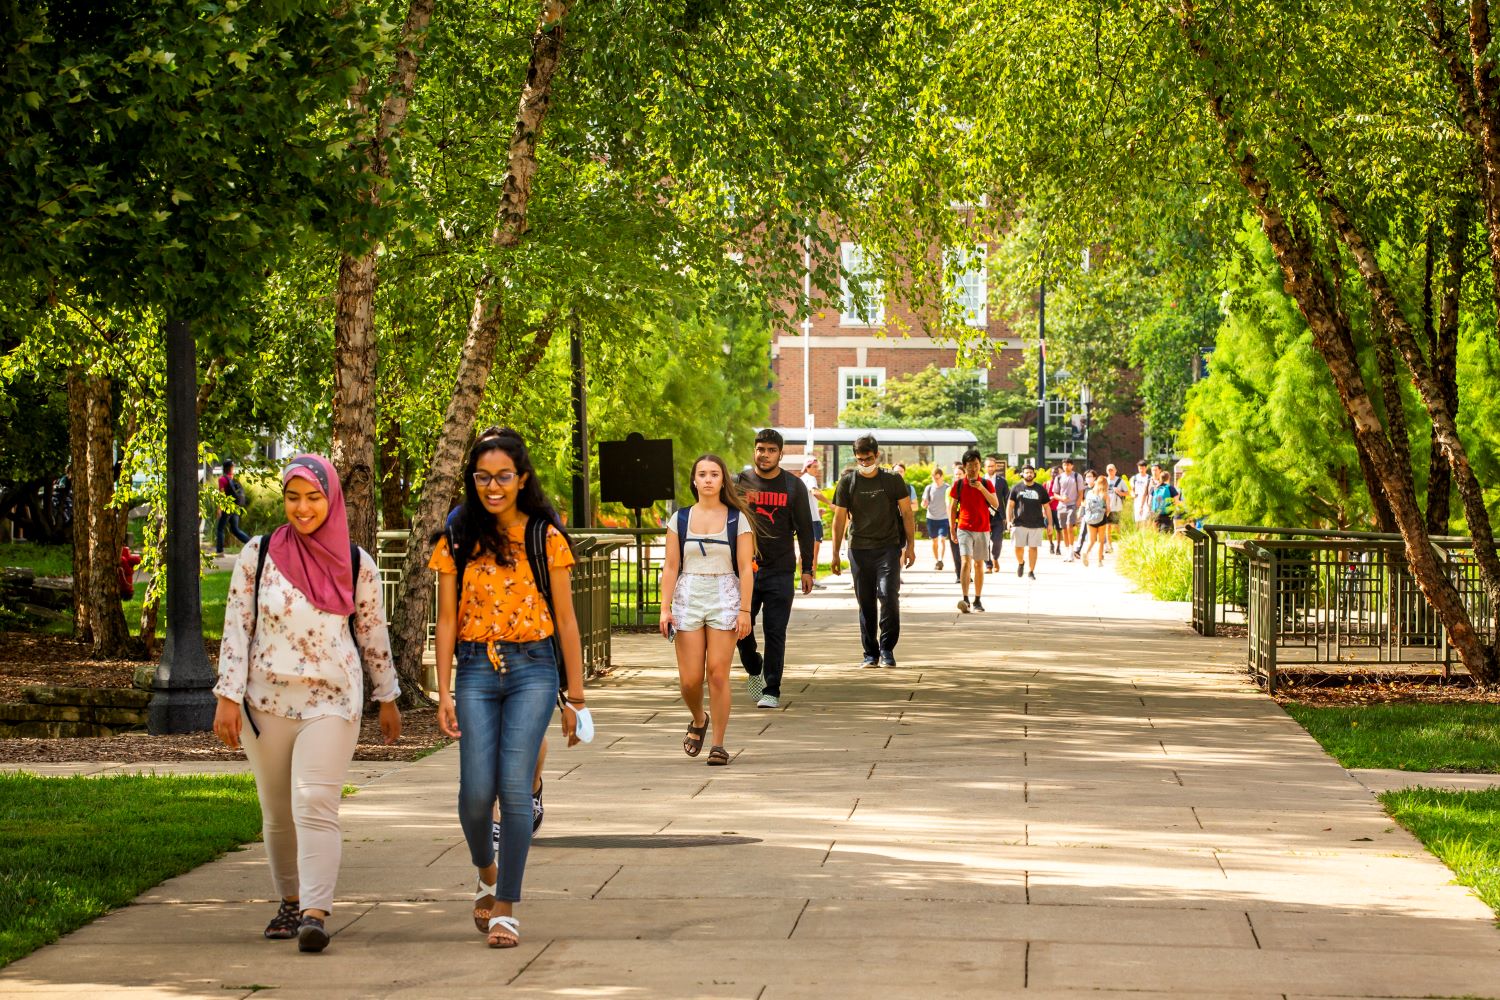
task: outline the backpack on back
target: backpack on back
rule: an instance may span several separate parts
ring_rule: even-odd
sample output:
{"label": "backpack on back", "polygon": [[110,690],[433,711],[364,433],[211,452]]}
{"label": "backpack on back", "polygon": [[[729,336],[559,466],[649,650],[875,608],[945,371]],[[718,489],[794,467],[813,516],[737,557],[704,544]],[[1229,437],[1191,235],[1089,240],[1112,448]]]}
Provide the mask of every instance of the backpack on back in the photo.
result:
{"label": "backpack on back", "polygon": [[[728,544],[732,569],[735,576],[739,576],[739,567],[737,551],[738,529],[740,514],[739,510],[731,506],[728,510],[726,524],[727,542],[717,539],[704,538],[695,540],[702,544]],[[675,515],[679,554],[679,569],[684,563],[691,506],[677,510]]]}

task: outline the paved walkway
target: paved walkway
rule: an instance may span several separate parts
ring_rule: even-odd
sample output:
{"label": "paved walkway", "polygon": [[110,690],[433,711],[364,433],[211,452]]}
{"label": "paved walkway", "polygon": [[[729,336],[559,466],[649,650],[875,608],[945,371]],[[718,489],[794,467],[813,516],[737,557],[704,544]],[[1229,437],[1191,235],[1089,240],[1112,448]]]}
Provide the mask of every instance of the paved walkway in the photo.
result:
{"label": "paved walkway", "polygon": [[709,769],[676,749],[684,723],[665,642],[650,636],[617,640],[621,671],[590,695],[602,734],[595,746],[552,754],[547,820],[531,857],[519,950],[488,951],[468,920],[471,877],[454,814],[455,749],[385,772],[345,803],[346,849],[333,947],[316,958],[258,937],[269,911],[264,853],[256,846],[164,884],[131,905],[0,972],[0,995],[234,997],[275,986],[274,996],[473,996],[641,998],[906,998],[1024,996],[1038,998],[1454,996],[1500,994],[1500,938],[1491,913],[1381,812],[1372,795],[1240,675],[1240,642],[1198,639],[1183,626],[1184,609],[1127,594],[1113,572],[1045,561],[1036,585],[1004,574],[986,596],[989,614],[959,617],[949,574],[910,574],[898,670],[860,670],[847,583],[798,601],[785,703],[780,711],[749,710],[737,683],[731,768]]}

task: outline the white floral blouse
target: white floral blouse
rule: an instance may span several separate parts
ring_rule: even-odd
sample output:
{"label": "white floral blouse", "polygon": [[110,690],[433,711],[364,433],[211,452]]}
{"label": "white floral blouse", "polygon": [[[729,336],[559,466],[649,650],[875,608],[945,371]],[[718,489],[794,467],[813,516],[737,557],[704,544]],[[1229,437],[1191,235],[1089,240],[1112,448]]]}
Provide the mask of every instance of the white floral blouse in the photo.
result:
{"label": "white floral blouse", "polygon": [[333,715],[350,721],[360,718],[363,704],[361,661],[373,680],[375,701],[390,701],[399,696],[377,568],[373,558],[361,548],[356,589],[355,627],[358,649],[347,618],[315,607],[277,568],[273,559],[267,558],[261,577],[259,624],[254,621],[254,576],[262,537],[258,536],[244,546],[236,563],[228,595],[215,694],[277,716],[292,719],[307,719]]}

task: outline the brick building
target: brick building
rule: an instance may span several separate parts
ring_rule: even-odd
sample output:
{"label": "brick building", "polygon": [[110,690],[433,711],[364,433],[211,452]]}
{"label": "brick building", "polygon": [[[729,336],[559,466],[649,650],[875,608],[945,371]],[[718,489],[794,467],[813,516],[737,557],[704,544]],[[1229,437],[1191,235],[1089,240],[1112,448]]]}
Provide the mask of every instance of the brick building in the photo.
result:
{"label": "brick building", "polygon": [[[937,325],[917,315],[873,278],[861,276],[863,255],[857,242],[841,243],[841,300],[833,301],[812,291],[813,314],[794,328],[778,331],[772,343],[772,369],[777,398],[772,410],[771,425],[786,428],[805,428],[809,415],[814,429],[843,428],[842,411],[861,389],[878,389],[891,380],[935,366],[946,371],[959,367],[959,352],[952,337],[932,337]],[[963,321],[974,331],[982,330],[991,344],[987,365],[970,369],[974,378],[989,388],[1018,388],[1025,384],[1023,340],[987,307],[990,291],[983,245],[968,251],[946,254],[945,279],[949,294]],[[1123,415],[1094,430],[1092,447],[1074,431],[1070,437],[1069,424],[1081,430],[1082,406],[1076,398],[1049,400],[1048,456],[1090,453],[1097,464],[1130,461],[1144,453],[1139,422]],[[986,452],[995,449],[995,435],[980,436],[979,447]],[[1034,411],[1022,423],[1035,425]],[[793,315],[795,307],[787,302],[786,312]]]}

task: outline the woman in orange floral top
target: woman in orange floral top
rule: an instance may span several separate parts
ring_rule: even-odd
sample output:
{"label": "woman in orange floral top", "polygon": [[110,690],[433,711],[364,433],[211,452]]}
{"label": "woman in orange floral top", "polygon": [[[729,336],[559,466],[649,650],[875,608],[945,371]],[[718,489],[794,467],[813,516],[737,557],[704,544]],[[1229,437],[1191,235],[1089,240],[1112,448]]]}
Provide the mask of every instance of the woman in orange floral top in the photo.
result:
{"label": "woman in orange floral top", "polygon": [[[557,702],[563,703],[562,728],[570,746],[579,742],[575,731],[584,705],[581,644],[571,596],[570,569],[574,562],[569,542],[538,482],[523,438],[512,430],[483,434],[470,451],[464,474],[464,502],[449,527],[459,551],[466,553],[461,579],[446,533],[439,537],[429,565],[439,573],[436,650],[439,697],[438,722],[445,733],[460,740],[459,818],[479,879],[473,918],[492,948],[516,947],[520,927],[512,912],[519,896],[532,833],[532,782],[539,747]],[[556,620],[538,586],[524,548],[528,526],[535,518],[545,524],[545,555]],[[499,797],[502,833],[498,863],[491,837],[492,805]],[[564,694],[559,695],[558,646],[565,666]],[[457,655],[456,692],[450,692],[450,673]]]}

